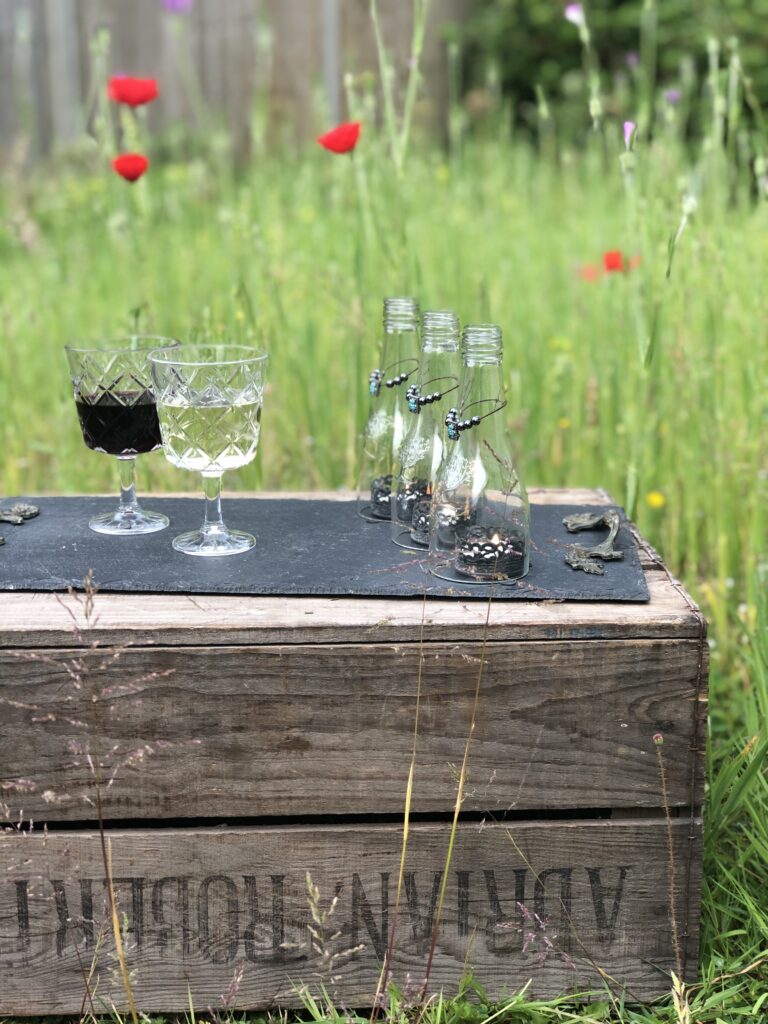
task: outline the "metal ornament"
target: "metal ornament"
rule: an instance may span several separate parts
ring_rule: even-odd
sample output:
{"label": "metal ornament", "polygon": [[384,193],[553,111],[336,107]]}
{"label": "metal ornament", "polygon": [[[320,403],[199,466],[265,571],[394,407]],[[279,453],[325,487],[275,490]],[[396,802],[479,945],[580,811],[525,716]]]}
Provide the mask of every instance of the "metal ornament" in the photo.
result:
{"label": "metal ornament", "polygon": [[[36,517],[40,513],[40,509],[36,506],[24,503],[16,503],[12,506],[7,508],[0,508],[0,522],[8,523],[14,525],[20,525],[25,521]],[[0,535],[0,546],[6,543],[4,538]]]}
{"label": "metal ornament", "polygon": [[395,369],[405,363],[410,363],[415,364],[406,372],[401,372],[388,379],[384,382],[387,388],[392,388],[401,384],[408,380],[411,374],[418,369],[419,363],[417,359],[406,359],[390,365],[383,370],[375,369],[369,374],[369,394],[373,397],[378,397],[384,375],[390,370]]}
{"label": "metal ornament", "polygon": [[[411,384],[406,391],[406,395],[409,411],[417,415],[419,414],[423,406],[435,402],[439,402],[445,395],[450,393],[458,388],[458,381],[456,377],[451,376],[433,378],[421,384]],[[421,394],[421,388],[440,381],[453,381],[453,386],[443,391],[436,391],[431,393]]]}
{"label": "metal ornament", "polygon": [[610,509],[603,513],[577,513],[564,517],[563,524],[570,533],[608,527],[609,533],[605,540],[590,548],[576,544],[568,546],[564,560],[571,568],[593,574],[603,575],[605,570],[602,563],[606,561],[623,560],[625,552],[613,547],[620,527],[620,513],[615,509]]}
{"label": "metal ornament", "polygon": [[0,508],[0,522],[9,523],[15,525],[20,525],[26,520],[34,518],[39,515],[40,509],[35,506],[23,503],[17,503],[10,507]]}
{"label": "metal ornament", "polygon": [[471,429],[476,426],[484,419],[502,410],[507,404],[506,400],[492,399],[483,399],[472,403],[466,407],[468,409],[478,405],[493,402],[495,407],[483,415],[473,415],[469,418],[462,420],[458,409],[454,407],[450,409],[445,418],[445,423],[447,430],[447,435],[450,440],[457,441],[461,432]]}

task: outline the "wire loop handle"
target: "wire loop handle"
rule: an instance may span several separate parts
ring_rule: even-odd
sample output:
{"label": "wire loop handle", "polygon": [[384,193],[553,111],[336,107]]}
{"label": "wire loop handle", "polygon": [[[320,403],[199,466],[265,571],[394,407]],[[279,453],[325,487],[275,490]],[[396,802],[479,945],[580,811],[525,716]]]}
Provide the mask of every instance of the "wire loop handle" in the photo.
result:
{"label": "wire loop handle", "polygon": [[[417,415],[419,414],[423,406],[440,400],[446,395],[456,390],[460,384],[456,376],[443,376],[433,378],[421,384],[411,384],[406,391],[406,395],[409,411]],[[431,393],[421,394],[421,388],[441,381],[453,381],[452,386],[442,391],[439,390]]]}
{"label": "wire loop handle", "polygon": [[[507,404],[507,400],[498,399],[483,399],[471,403],[464,409],[451,408],[444,419],[447,430],[447,435],[450,440],[457,441],[461,432],[471,429],[476,426],[484,419],[502,410]],[[481,404],[486,404],[490,402],[494,402],[494,408],[482,415],[475,414],[466,419],[462,420],[461,415],[470,409]]]}
{"label": "wire loop handle", "polygon": [[369,394],[373,397],[377,397],[380,392],[382,382],[386,373],[407,363],[416,364],[407,372],[401,372],[388,379],[384,382],[387,388],[398,386],[406,381],[419,367],[419,359],[405,359],[392,364],[383,370],[375,369],[369,374]]}

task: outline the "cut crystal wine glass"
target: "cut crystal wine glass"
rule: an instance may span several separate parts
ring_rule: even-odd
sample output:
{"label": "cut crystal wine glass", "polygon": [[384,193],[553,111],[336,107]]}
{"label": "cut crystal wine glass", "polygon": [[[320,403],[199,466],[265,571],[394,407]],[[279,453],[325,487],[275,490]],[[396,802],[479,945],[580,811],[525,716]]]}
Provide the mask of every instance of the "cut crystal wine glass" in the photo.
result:
{"label": "cut crystal wine glass", "polygon": [[184,553],[202,556],[220,556],[241,553],[253,548],[256,542],[252,534],[228,529],[223,520],[221,509],[221,482],[224,471],[245,466],[255,458],[259,440],[267,354],[256,348],[224,343],[184,345],[174,351],[162,350],[150,356],[164,451],[169,461],[176,467],[201,472],[205,497],[205,515],[201,529],[175,536],[172,547]]}
{"label": "cut crystal wine glass", "polygon": [[139,504],[135,492],[135,456],[161,448],[161,437],[148,357],[150,352],[161,349],[169,350],[178,345],[177,341],[159,336],[129,335],[84,345],[65,345],[76,406],[85,443],[90,449],[117,457],[120,468],[120,499],[116,511],[94,516],[88,525],[94,532],[111,535],[142,535],[164,529],[169,523],[164,515],[144,510]]}

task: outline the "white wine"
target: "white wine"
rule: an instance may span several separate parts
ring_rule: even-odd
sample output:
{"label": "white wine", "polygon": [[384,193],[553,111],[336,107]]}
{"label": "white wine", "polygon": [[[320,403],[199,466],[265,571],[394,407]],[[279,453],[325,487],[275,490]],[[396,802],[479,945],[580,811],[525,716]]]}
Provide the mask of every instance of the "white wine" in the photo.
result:
{"label": "white wine", "polygon": [[166,395],[157,403],[165,453],[170,462],[180,468],[208,474],[217,474],[246,465],[255,457],[260,434],[261,396],[252,389],[234,393],[216,389],[214,393],[188,391]]}

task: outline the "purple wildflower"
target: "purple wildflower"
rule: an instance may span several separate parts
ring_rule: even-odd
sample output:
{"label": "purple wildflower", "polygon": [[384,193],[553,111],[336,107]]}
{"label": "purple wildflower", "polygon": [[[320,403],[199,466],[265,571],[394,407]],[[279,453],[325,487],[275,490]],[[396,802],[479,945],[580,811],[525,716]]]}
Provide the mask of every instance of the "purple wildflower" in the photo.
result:
{"label": "purple wildflower", "polygon": [[638,52],[634,51],[628,51],[624,58],[626,66],[632,69],[637,68],[640,62],[640,58]]}
{"label": "purple wildflower", "polygon": [[682,95],[680,90],[676,88],[670,88],[665,90],[663,94],[664,98],[669,105],[674,106],[680,102]]}
{"label": "purple wildflower", "polygon": [[633,140],[637,127],[636,123],[631,121],[625,121],[623,127],[623,131],[625,146],[627,150],[631,150]]}
{"label": "purple wildflower", "polygon": [[194,5],[194,0],[161,0],[162,4],[166,11],[168,11],[172,13],[183,14],[189,13]]}
{"label": "purple wildflower", "polygon": [[583,5],[580,3],[570,3],[565,7],[564,14],[565,19],[572,24],[580,28],[585,26],[585,18]]}

